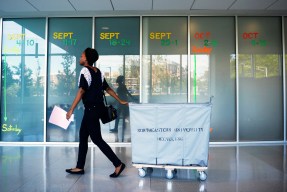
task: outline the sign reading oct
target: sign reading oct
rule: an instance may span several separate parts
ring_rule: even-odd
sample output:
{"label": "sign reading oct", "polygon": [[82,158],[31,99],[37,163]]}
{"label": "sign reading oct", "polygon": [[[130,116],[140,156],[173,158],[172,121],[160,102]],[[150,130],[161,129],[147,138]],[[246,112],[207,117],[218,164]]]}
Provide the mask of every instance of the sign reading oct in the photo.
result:
{"label": "sign reading oct", "polygon": [[256,39],[258,37],[259,33],[257,32],[244,32],[242,35],[243,39]]}
{"label": "sign reading oct", "polygon": [[119,38],[119,34],[121,33],[117,32],[108,32],[104,33],[105,32],[101,33],[100,34],[100,39],[104,40],[105,39],[114,39],[112,38],[118,39]]}

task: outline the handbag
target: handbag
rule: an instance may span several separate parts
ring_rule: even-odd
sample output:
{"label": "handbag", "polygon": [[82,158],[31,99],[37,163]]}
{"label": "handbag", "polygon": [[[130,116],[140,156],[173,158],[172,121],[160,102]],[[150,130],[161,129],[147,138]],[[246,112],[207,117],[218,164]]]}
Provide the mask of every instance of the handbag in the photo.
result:
{"label": "handbag", "polygon": [[117,112],[116,107],[115,109],[112,105],[108,105],[106,99],[104,92],[103,93],[104,100],[105,104],[105,108],[104,106],[101,116],[101,118],[100,118],[103,124],[109,123],[110,122],[116,119],[117,117]]}

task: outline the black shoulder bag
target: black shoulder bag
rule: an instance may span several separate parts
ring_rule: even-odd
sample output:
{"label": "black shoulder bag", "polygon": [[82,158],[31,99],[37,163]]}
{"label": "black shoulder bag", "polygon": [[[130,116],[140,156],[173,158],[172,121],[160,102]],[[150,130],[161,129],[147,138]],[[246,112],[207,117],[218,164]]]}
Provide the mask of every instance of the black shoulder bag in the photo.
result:
{"label": "black shoulder bag", "polygon": [[108,105],[107,102],[104,91],[103,89],[102,92],[103,94],[105,107],[104,107],[102,112],[101,114],[101,118],[100,118],[103,124],[109,123],[110,122],[116,119],[117,117],[117,111],[112,105]]}
{"label": "black shoulder bag", "polygon": [[104,92],[103,93],[105,104],[105,106],[102,112],[101,116],[101,120],[103,124],[105,124],[114,120],[117,118],[117,111],[112,105],[108,105],[106,99]]}

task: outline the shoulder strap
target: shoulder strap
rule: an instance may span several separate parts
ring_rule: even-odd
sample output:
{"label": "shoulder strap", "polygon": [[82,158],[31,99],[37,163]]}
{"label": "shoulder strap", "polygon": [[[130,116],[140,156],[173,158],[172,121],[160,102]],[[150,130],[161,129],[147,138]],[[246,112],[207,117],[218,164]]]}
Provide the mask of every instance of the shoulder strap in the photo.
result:
{"label": "shoulder strap", "polygon": [[[102,91],[104,99],[105,105],[107,105],[107,102],[105,94],[103,88]],[[96,69],[100,72],[102,80],[102,84],[104,81],[104,76],[98,68]]]}
{"label": "shoulder strap", "polygon": [[99,69],[99,68],[96,69],[100,72],[102,81],[103,83],[104,81],[104,74],[102,73],[101,72]]}

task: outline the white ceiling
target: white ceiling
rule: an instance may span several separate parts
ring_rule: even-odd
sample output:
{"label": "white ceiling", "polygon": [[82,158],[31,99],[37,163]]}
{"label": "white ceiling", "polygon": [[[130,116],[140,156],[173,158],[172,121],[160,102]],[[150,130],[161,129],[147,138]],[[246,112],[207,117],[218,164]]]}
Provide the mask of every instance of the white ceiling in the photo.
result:
{"label": "white ceiling", "polygon": [[27,16],[47,16],[70,15],[70,16],[101,15],[106,14],[111,15],[124,14],[128,15],[133,14],[133,15],[150,14],[195,14],[221,14],[226,15],[230,14],[237,15],[242,15],[246,14],[251,15],[287,15],[287,0],[0,0],[0,17]]}

